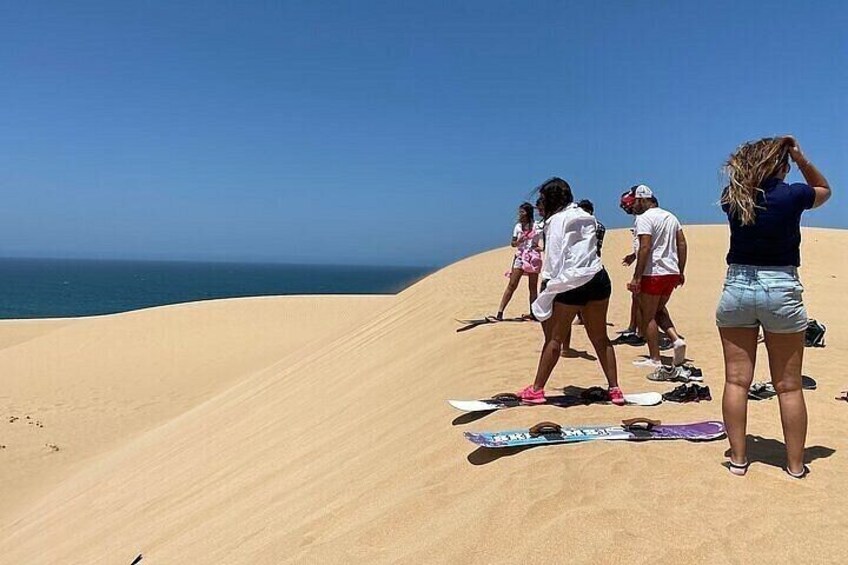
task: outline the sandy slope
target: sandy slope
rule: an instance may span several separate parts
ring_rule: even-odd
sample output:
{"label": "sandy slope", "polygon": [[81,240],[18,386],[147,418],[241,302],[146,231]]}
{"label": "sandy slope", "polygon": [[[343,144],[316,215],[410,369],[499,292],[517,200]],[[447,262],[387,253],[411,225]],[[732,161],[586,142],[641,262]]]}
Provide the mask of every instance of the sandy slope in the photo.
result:
{"label": "sandy slope", "polygon": [[[637,409],[606,406],[514,409],[469,422],[444,403],[447,398],[470,398],[522,387],[531,379],[540,343],[540,329],[531,323],[484,326],[457,335],[454,318],[476,317],[494,309],[505,281],[501,275],[509,250],[498,250],[465,260],[433,275],[392,299],[388,307],[324,345],[302,348],[298,358],[237,379],[230,388],[174,418],[97,456],[0,530],[0,563],[128,563],[141,552],[145,563],[219,563],[471,562],[738,563],[841,562],[848,514],[839,497],[846,469],[848,407],[832,398],[848,381],[839,370],[847,359],[844,291],[846,231],[810,230],[806,232],[803,275],[810,312],[828,323],[829,348],[809,351],[805,372],[818,379],[821,389],[807,395],[811,416],[808,452],[813,473],[806,481],[791,481],[780,471],[782,447],[776,400],[749,406],[753,465],[746,479],[734,478],[720,466],[727,443],[593,443],[502,453],[476,450],[462,438],[461,431],[521,427],[549,418],[566,424],[612,423],[639,414],[679,422],[720,418],[719,402]],[[720,350],[712,314],[721,285],[727,236],[723,227],[689,227],[691,258],[687,286],[672,300],[671,311],[690,343],[690,355],[704,370],[717,398],[721,392]],[[611,319],[620,324],[627,320],[626,272],[617,262],[631,245],[626,230],[609,233],[604,253],[615,285]],[[563,359],[549,386],[601,384],[595,361]],[[619,364],[625,391],[666,391],[671,386],[651,383],[630,362],[640,349],[619,348]],[[90,363],[115,355],[97,344],[86,350]],[[101,340],[124,322],[118,317],[90,336]],[[232,335],[218,347],[243,348],[241,338]],[[588,342],[578,329],[573,346],[585,350]],[[518,295],[514,312],[524,311],[524,295]],[[30,342],[34,345],[73,327]],[[69,377],[85,372],[81,362]],[[102,399],[114,393],[99,389]]]}
{"label": "sandy slope", "polygon": [[113,448],[138,433],[154,427],[205,400],[239,378],[311,348],[318,337],[340,335],[387,306],[391,296],[342,297],[338,296],[234,299],[204,302],[148,309],[121,315],[74,319],[5,321],[0,324],[0,444],[7,446],[0,451],[0,525],[8,520],[19,506],[93,456]]}
{"label": "sandy slope", "polygon": [[21,320],[0,320],[0,350],[31,340],[76,322],[80,320],[67,318],[65,319],[43,319]]}

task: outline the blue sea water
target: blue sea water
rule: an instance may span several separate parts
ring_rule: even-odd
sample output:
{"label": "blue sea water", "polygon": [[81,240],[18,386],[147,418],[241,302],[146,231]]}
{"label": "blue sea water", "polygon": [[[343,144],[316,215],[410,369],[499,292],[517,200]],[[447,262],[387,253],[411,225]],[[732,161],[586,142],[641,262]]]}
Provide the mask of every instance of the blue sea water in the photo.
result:
{"label": "blue sea water", "polygon": [[432,268],[396,267],[333,266],[145,261],[39,259],[6,259],[0,259],[0,319],[70,317],[116,313],[148,307],[209,299],[269,295],[322,294],[381,294],[398,292],[430,272]]}

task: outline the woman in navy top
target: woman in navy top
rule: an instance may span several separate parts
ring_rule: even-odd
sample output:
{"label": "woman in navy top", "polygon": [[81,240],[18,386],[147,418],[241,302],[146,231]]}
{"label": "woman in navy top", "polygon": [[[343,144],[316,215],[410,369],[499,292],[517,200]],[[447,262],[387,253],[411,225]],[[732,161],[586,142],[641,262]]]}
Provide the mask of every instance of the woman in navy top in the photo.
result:
{"label": "woman in navy top", "polygon": [[[722,194],[722,208],[727,215],[731,233],[727,276],[716,314],[724,355],[726,380],[722,408],[730,446],[729,470],[738,476],[747,473],[746,436],[748,390],[753,380],[759,330],[763,328],[772,381],[777,392],[787,452],[786,472],[796,478],[803,478],[808,471],[803,462],[807,423],[807,414],[801,386],[801,374],[807,316],[802,299],[803,289],[796,270],[800,265],[800,221],[803,211],[823,205],[832,194],[827,180],[805,156],[793,137],[777,137],[744,144],[731,155],[725,166],[728,182]],[[798,167],[807,183],[788,184],[784,180],[790,169],[790,158]]]}

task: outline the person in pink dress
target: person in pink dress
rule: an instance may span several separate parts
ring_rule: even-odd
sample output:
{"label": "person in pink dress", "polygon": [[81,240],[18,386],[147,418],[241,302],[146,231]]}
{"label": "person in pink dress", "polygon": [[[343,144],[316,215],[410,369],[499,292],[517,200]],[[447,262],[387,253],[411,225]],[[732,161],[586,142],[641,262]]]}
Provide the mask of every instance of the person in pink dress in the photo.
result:
{"label": "person in pink dress", "polygon": [[515,248],[515,253],[509,274],[509,281],[501,299],[496,318],[502,321],[504,312],[520,282],[523,276],[527,275],[529,290],[529,301],[531,305],[536,299],[538,292],[538,282],[539,274],[542,268],[542,257],[541,248],[542,232],[541,227],[534,222],[533,206],[526,202],[519,205],[517,222],[513,230],[511,246]]}

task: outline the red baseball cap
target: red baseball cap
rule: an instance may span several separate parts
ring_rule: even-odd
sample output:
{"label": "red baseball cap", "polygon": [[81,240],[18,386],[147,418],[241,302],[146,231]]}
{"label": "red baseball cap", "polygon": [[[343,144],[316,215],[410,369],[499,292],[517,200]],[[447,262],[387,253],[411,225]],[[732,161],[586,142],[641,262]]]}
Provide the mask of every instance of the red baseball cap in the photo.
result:
{"label": "red baseball cap", "polygon": [[621,195],[620,200],[620,207],[628,214],[634,213],[632,209],[636,199],[633,189],[631,189],[626,191]]}

